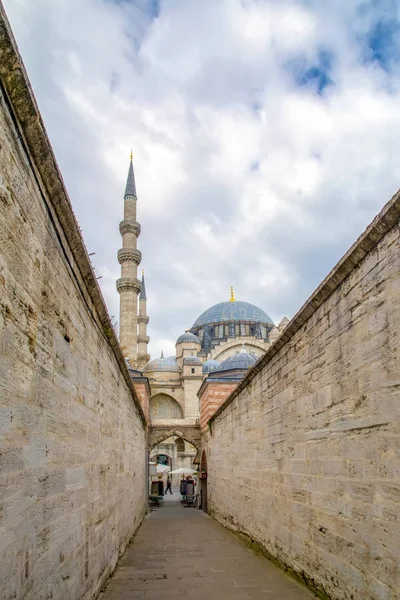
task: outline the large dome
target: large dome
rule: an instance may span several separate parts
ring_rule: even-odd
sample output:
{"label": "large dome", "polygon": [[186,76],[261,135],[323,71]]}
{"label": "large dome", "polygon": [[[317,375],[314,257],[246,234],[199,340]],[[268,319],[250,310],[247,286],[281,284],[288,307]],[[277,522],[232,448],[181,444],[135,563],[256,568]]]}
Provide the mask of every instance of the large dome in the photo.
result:
{"label": "large dome", "polygon": [[214,305],[202,313],[195,322],[191,328],[195,328],[214,323],[249,322],[273,325],[272,319],[261,309],[249,303],[241,301],[227,301]]}

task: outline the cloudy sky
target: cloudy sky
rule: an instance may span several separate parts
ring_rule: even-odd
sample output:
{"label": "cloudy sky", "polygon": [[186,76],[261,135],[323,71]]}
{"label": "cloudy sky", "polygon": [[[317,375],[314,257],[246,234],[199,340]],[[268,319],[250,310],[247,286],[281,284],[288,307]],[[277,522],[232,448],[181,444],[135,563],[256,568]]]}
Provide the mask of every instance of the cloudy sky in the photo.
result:
{"label": "cloudy sky", "polygon": [[177,336],[192,325],[197,316],[212,304],[229,299],[229,285],[234,285],[237,298],[261,306],[275,321],[292,316],[338,260],[400,186],[400,28],[398,0],[100,0],[3,0],[87,245],[95,267],[111,315],[119,316],[119,298],[114,285],[120,270],[116,255],[121,243],[118,226],[123,214],[123,194],[132,146],[138,195],[138,219],[143,227],[139,242],[146,274],[152,358],[162,350],[172,355]]}

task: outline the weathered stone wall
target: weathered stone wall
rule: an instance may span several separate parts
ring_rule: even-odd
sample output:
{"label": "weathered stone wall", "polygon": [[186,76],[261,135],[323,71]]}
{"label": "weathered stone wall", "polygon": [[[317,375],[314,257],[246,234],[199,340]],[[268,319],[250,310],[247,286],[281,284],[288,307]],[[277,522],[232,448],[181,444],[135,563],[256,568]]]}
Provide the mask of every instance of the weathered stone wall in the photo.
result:
{"label": "weathered stone wall", "polygon": [[146,510],[145,459],[146,438],[143,415],[113,331],[85,249],[23,69],[13,44],[0,4],[0,69],[1,85],[0,112],[0,596],[2,600],[86,600],[94,598],[115,566],[119,555],[140,523]]}
{"label": "weathered stone wall", "polygon": [[400,202],[397,194],[294,318],[285,331],[211,419],[211,433],[207,441],[209,505],[211,513],[226,526],[245,534],[279,560],[335,599],[391,600],[400,597],[400,319],[400,241],[399,230]]}

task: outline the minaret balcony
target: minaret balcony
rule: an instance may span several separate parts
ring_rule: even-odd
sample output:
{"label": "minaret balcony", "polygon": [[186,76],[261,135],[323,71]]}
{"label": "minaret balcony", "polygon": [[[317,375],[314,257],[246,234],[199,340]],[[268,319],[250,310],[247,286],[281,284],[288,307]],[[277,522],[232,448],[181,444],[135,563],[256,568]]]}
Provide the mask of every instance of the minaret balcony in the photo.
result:
{"label": "minaret balcony", "polygon": [[143,343],[148,344],[150,340],[150,338],[151,337],[147,336],[138,335],[137,340],[138,343]]}
{"label": "minaret balcony", "polygon": [[143,323],[147,325],[149,322],[149,317],[146,315],[141,315],[139,314],[137,318],[138,325],[139,324],[143,324]]}
{"label": "minaret balcony", "polygon": [[134,278],[121,278],[117,280],[116,285],[117,291],[120,293],[128,291],[132,291],[136,293],[137,295],[140,291],[141,287],[141,283],[138,279]]}
{"label": "minaret balcony", "polygon": [[119,225],[120,234],[123,235],[126,233],[134,233],[138,238],[139,236],[141,231],[141,227],[139,223],[136,221],[132,219],[126,219],[122,221],[121,221]]}
{"label": "minaret balcony", "polygon": [[137,266],[138,265],[140,264],[142,257],[142,253],[138,250],[134,248],[123,248],[118,251],[118,260],[120,264],[121,264],[125,262],[135,262]]}

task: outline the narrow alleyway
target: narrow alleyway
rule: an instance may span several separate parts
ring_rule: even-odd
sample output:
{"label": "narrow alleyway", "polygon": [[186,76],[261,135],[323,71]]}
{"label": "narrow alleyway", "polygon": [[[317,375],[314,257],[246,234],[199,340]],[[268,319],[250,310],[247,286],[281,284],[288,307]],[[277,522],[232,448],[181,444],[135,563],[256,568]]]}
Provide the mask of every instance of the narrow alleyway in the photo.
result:
{"label": "narrow alleyway", "polygon": [[157,509],[146,518],[135,539],[120,562],[101,600],[130,600],[134,598],[165,600],[183,598],[191,600],[311,600],[315,596],[264,558],[258,556],[212,519],[199,510],[183,507],[179,501],[179,493],[165,497],[164,506]]}

